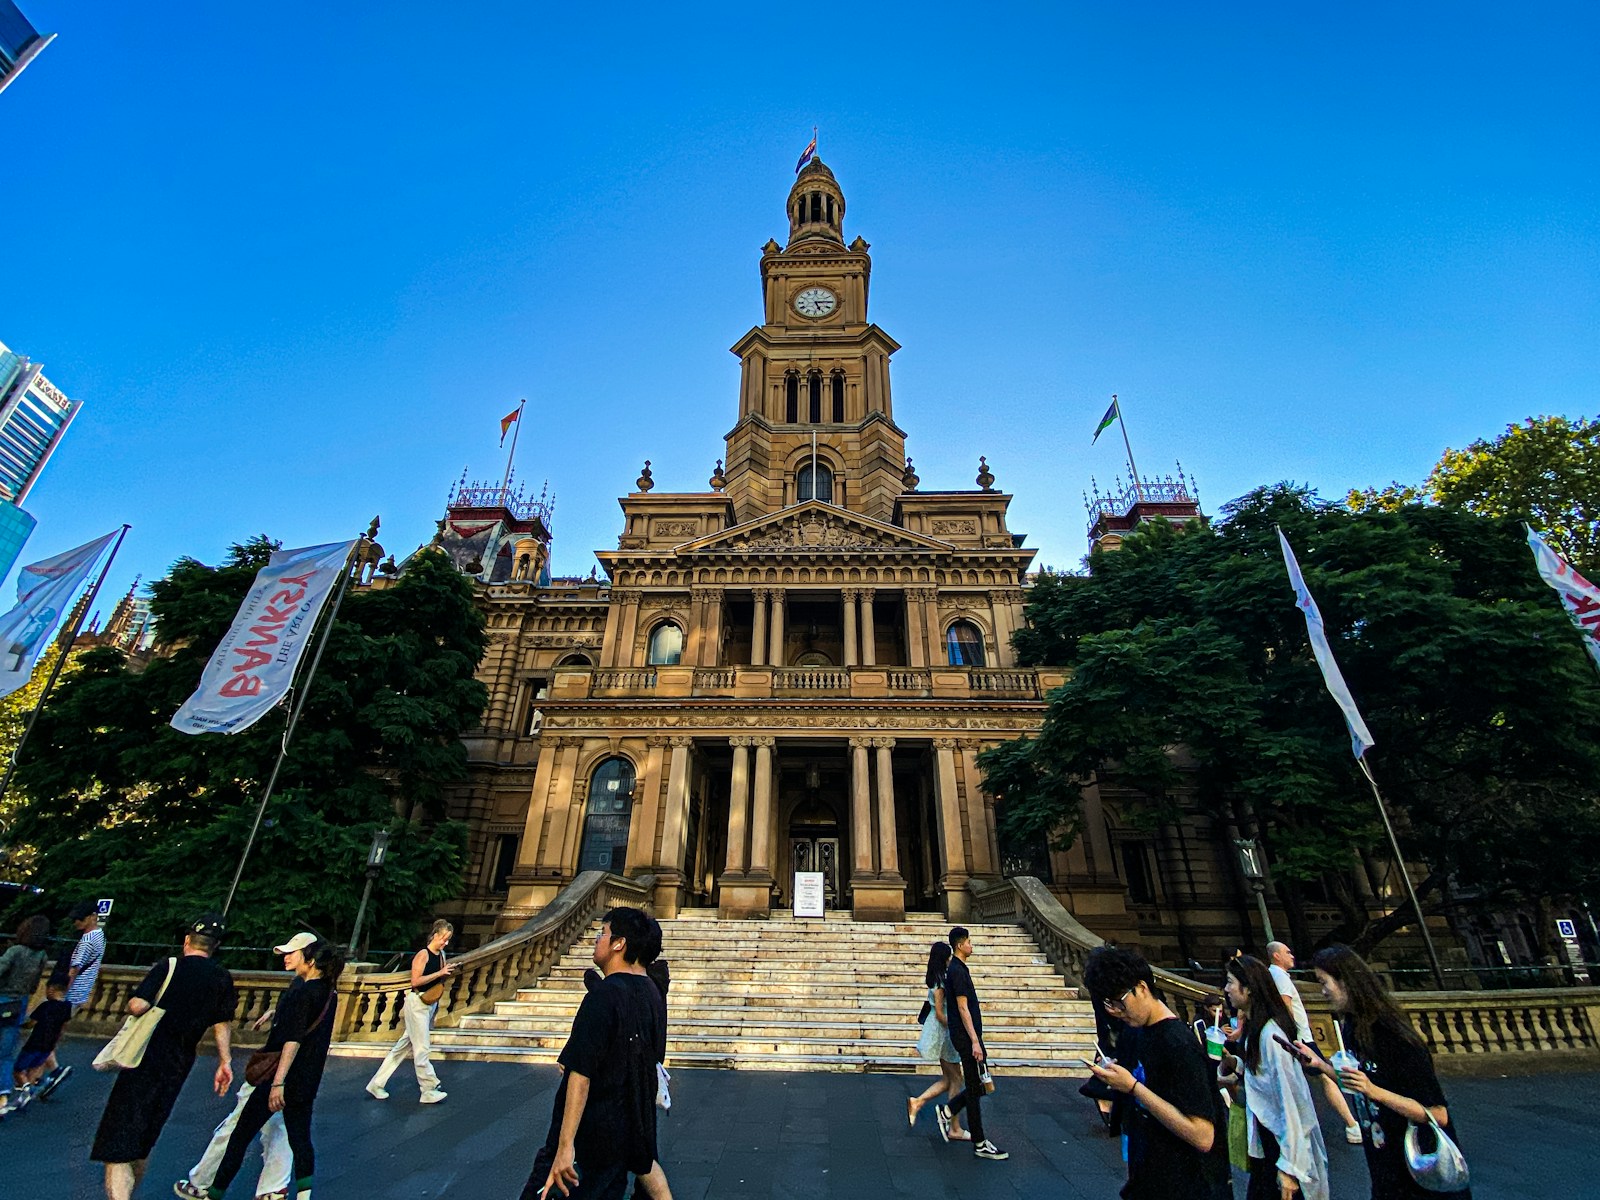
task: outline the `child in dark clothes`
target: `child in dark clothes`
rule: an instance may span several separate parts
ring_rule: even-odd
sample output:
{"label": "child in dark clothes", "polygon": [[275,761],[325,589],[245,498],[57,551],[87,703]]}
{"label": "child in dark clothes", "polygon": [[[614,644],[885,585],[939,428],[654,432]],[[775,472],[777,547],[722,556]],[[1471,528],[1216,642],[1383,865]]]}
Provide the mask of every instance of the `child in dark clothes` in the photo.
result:
{"label": "child in dark clothes", "polygon": [[56,1070],[55,1050],[65,1025],[72,1015],[72,1006],[65,1001],[66,981],[53,976],[46,987],[48,999],[29,1012],[26,1024],[32,1025],[32,1032],[15,1061],[13,1071],[14,1083],[21,1088],[31,1088],[48,1071]]}

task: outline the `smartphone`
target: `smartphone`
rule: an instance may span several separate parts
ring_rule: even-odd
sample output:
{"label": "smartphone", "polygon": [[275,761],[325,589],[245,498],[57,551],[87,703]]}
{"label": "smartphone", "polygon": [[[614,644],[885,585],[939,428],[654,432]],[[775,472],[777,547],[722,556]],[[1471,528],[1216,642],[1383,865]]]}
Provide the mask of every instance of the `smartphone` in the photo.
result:
{"label": "smartphone", "polygon": [[1296,1046],[1281,1035],[1274,1033],[1274,1040],[1298,1060],[1303,1063],[1307,1061],[1302,1051]]}

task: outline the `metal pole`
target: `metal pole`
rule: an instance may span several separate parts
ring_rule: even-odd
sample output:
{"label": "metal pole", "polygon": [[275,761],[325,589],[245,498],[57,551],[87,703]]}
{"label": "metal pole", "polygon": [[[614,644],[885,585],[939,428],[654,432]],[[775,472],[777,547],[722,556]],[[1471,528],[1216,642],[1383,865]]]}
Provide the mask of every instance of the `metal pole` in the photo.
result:
{"label": "metal pole", "polygon": [[62,670],[84,619],[92,605],[131,526],[124,522],[117,540],[86,600],[82,603],[70,630],[63,631],[58,637],[60,651],[35,706],[30,712],[27,722],[0,781],[0,800],[6,794],[22,749],[26,743],[36,721]]}
{"label": "metal pole", "polygon": [[1268,942],[1275,940],[1274,932],[1265,898],[1265,888],[1262,882],[1256,881],[1252,886],[1262,921],[1266,940]]}
{"label": "metal pole", "polygon": [[1445,987],[1441,964],[1422,909],[1397,841],[1386,805],[1373,775],[1365,760],[1363,756],[1357,760],[1370,785],[1380,813],[1397,867],[1417,917],[1438,988],[1442,991]]}
{"label": "metal pole", "polygon": [[350,950],[353,956],[359,957],[360,935],[371,893],[377,873],[376,869],[368,867],[367,878],[353,928],[350,943]]}
{"label": "metal pole", "polygon": [[236,895],[245,865],[252,850],[267,806],[286,756],[288,747],[304,705],[334,624],[351,575],[356,553],[362,544],[376,536],[377,522],[376,517],[367,534],[357,539],[345,561],[338,590],[325,621],[320,639],[312,660],[300,684],[280,745],[280,749],[259,803],[247,841],[239,861],[222,910],[222,916],[226,916]]}
{"label": "metal pole", "polygon": [[1135,465],[1130,442],[1126,428],[1126,424],[1120,409],[1120,402],[1114,393],[1113,400],[1117,415],[1119,427],[1124,438],[1125,446],[1135,489],[1136,497],[1142,499],[1142,485]]}

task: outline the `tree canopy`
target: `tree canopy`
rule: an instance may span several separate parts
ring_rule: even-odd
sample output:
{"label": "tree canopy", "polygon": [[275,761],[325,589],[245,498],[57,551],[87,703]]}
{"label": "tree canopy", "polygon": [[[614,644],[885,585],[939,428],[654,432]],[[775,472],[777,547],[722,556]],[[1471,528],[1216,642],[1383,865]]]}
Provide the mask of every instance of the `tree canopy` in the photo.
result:
{"label": "tree canopy", "polygon": [[1494,903],[1591,892],[1600,881],[1600,683],[1577,635],[1535,571],[1516,520],[1416,504],[1359,512],[1320,501],[1307,489],[1281,485],[1257,490],[1227,506],[1215,528],[1147,523],[1113,552],[1093,552],[1088,576],[1045,576],[1029,595],[1028,625],[1015,639],[1024,663],[1070,666],[1071,680],[1053,694],[1041,733],[991,750],[982,760],[988,788],[1004,798],[1005,832],[1015,837],[1075,837],[1081,784],[1097,774],[1133,791],[1123,819],[1154,826],[1173,821],[1182,794],[1264,842],[1297,938],[1306,939],[1297,885],[1319,879],[1345,918],[1336,936],[1366,950],[1411,919],[1405,911],[1370,921],[1354,885],[1359,850],[1384,844],[1375,805],[1355,765],[1341,714],[1325,690],[1284,567],[1275,527],[1282,525],[1322,611],[1339,662],[1378,744],[1367,756],[1395,810],[1404,853],[1426,871],[1419,888],[1428,904]]}
{"label": "tree canopy", "polygon": [[[442,553],[423,551],[391,587],[346,594],[230,917],[230,942],[263,945],[306,925],[330,936],[349,936],[364,879],[363,864],[375,829],[394,830],[388,858],[373,895],[371,944],[403,944],[431,904],[457,893],[464,862],[466,828],[444,818],[443,793],[467,774],[461,735],[478,723],[487,695],[474,673],[485,646],[484,621],[466,581]],[[260,537],[234,547],[218,567],[185,558],[150,589],[162,653],[137,673],[114,649],[85,653],[43,710],[15,775],[24,798],[16,809],[14,837],[37,848],[34,876],[56,908],[86,896],[114,896],[118,939],[164,941],[198,910],[221,906],[284,730],[287,710],[281,706],[243,733],[188,735],[167,723],[198,682],[202,669],[276,543]]]}
{"label": "tree canopy", "polygon": [[1392,510],[1404,504],[1426,499],[1443,506],[1490,517],[1503,517],[1528,522],[1585,574],[1600,570],[1600,419],[1539,416],[1508,426],[1505,433],[1491,441],[1478,440],[1461,450],[1447,449],[1421,487],[1393,483],[1385,488],[1351,492],[1347,502],[1356,510],[1375,508]]}

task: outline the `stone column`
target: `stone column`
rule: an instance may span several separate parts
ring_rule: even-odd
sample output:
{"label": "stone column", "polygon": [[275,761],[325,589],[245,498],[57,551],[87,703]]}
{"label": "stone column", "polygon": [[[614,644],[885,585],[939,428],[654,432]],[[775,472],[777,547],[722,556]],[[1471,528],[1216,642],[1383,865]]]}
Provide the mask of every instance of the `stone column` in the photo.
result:
{"label": "stone column", "polygon": [[663,783],[662,772],[667,740],[664,736],[654,735],[646,737],[647,755],[643,777],[635,780],[636,796],[631,814],[625,871],[629,875],[646,872],[656,859],[655,838]]}
{"label": "stone column", "polygon": [[693,589],[692,595],[698,605],[701,630],[698,656],[692,660],[698,666],[711,667],[720,665],[723,619],[723,594],[720,589],[710,588]]}
{"label": "stone column", "polygon": [[636,665],[634,655],[642,592],[630,589],[624,592],[612,591],[612,602],[623,604],[613,667],[624,668]]}
{"label": "stone column", "polygon": [[860,636],[861,648],[860,661],[863,666],[875,666],[875,629],[873,607],[875,593],[873,589],[862,589],[858,591],[861,607]]}
{"label": "stone column", "polygon": [[772,842],[773,802],[773,756],[775,737],[758,737],[752,738],[755,748],[753,799],[750,824],[751,836],[748,874],[770,876],[770,853]]}
{"label": "stone column", "polygon": [[753,591],[754,601],[752,632],[751,666],[760,666],[766,663],[768,628],[767,610],[769,593],[767,589],[758,588]]}
{"label": "stone column", "polygon": [[963,840],[962,821],[955,769],[955,739],[935,739],[935,795],[942,854],[941,882],[945,890],[951,918],[964,917],[969,909],[964,885],[969,874]]}
{"label": "stone column", "polygon": [[768,657],[769,664],[776,668],[785,666],[785,638],[786,594],[783,589],[772,589],[771,596],[770,623],[771,628],[770,651]]}
{"label": "stone column", "polygon": [[843,624],[843,665],[848,668],[856,666],[860,660],[857,651],[857,603],[859,593],[853,589],[843,589],[842,594]]}
{"label": "stone column", "polygon": [[618,648],[621,643],[621,612],[622,604],[617,593],[613,591],[607,604],[605,629],[603,634],[601,651],[597,658],[597,665],[602,669],[616,667]]}
{"label": "stone column", "polygon": [[872,821],[870,807],[870,781],[868,755],[871,738],[849,738],[851,754],[851,821],[853,864],[853,881],[871,875],[873,868]]}
{"label": "stone column", "polygon": [[[540,865],[543,870],[559,872],[564,864],[568,831],[574,826],[573,808],[577,809],[577,824],[581,829],[582,811],[586,797],[586,788],[577,792],[576,769],[582,743],[580,738],[564,739],[551,781],[550,803],[554,809],[551,815],[549,831],[540,855]],[[562,797],[572,797],[567,807],[560,807]]]}
{"label": "stone column", "polygon": [[894,738],[874,738],[873,743],[876,755],[876,770],[879,840],[879,873],[886,878],[899,877],[898,850],[892,758]]}
{"label": "stone column", "polygon": [[937,602],[938,592],[933,588],[918,589],[923,615],[923,626],[929,666],[936,667],[947,664],[947,656],[940,635],[940,621]]}
{"label": "stone column", "polygon": [[557,759],[565,743],[565,739],[558,737],[541,738],[539,757],[522,839],[519,847],[518,868],[532,868],[540,862],[539,853]]}
{"label": "stone column", "polygon": [[909,665],[915,669],[929,666],[927,655],[927,641],[923,619],[923,607],[920,601],[920,589],[908,589],[903,592],[905,634],[907,642],[907,657]]}
{"label": "stone column", "polygon": [[752,739],[748,737],[734,737],[729,739],[733,754],[730,788],[726,873],[742,876],[746,869],[746,850],[750,796],[749,749]]}
{"label": "stone column", "polygon": [[1003,590],[994,590],[989,593],[996,649],[994,666],[1008,669],[1016,667],[1015,654],[1011,640],[1016,628],[1012,594]]}
{"label": "stone column", "polygon": [[965,781],[965,805],[971,836],[974,875],[998,875],[998,861],[994,833],[989,816],[988,800],[981,787],[981,772],[975,759],[982,743],[974,739],[960,739],[959,744]]}
{"label": "stone column", "polygon": [[669,871],[683,871],[686,859],[685,835],[688,821],[690,759],[691,737],[676,734],[670,738],[671,754],[668,776],[661,863]]}

